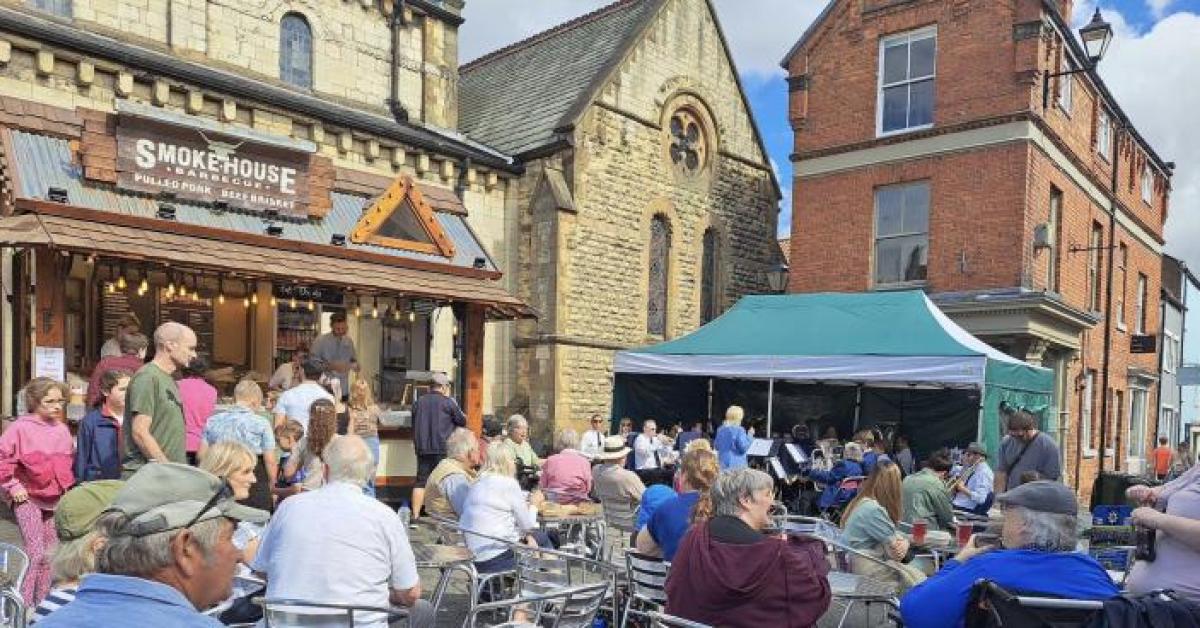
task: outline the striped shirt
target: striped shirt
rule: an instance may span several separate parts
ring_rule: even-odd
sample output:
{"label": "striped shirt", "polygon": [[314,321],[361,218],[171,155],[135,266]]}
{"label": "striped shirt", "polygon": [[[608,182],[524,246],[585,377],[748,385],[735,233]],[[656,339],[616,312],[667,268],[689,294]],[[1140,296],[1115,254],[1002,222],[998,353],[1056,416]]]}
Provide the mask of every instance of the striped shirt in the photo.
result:
{"label": "striped shirt", "polygon": [[38,605],[29,620],[29,624],[32,625],[71,602],[75,599],[77,587],[69,587],[52,590]]}

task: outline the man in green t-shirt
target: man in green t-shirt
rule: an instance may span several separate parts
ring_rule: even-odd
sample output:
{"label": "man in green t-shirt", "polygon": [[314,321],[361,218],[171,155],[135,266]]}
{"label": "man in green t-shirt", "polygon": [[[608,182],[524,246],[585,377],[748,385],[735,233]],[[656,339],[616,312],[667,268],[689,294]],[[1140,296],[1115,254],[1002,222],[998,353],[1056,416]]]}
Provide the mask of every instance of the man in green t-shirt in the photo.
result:
{"label": "man in green t-shirt", "polygon": [[903,521],[910,523],[920,520],[926,521],[929,530],[950,530],[954,520],[950,495],[945,483],[952,465],[948,453],[943,450],[933,453],[926,462],[923,470],[907,477],[902,481]]}
{"label": "man in green t-shirt", "polygon": [[175,322],[168,322],[159,326],[154,335],[156,350],[154,359],[137,371],[129,383],[126,400],[124,439],[125,453],[122,465],[123,477],[127,478],[148,462],[173,462],[186,464],[185,439],[185,423],[180,393],[173,376],[176,370],[190,363],[196,356],[197,337],[190,328]]}

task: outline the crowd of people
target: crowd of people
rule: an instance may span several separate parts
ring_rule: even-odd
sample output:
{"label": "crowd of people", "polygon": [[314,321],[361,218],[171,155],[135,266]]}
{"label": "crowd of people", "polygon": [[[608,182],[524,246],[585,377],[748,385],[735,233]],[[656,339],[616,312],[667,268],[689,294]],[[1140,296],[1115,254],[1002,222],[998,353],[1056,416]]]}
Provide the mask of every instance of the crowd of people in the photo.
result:
{"label": "crowd of people", "polygon": [[[1079,501],[1059,479],[1057,446],[1025,411],[1012,414],[993,470],[987,448],[972,442],[956,456],[941,448],[918,457],[905,440],[866,430],[841,443],[834,429],[815,439],[813,426],[798,425],[789,438],[812,462],[792,477],[772,477],[750,454],[755,437],[742,408],[733,405],[711,435],[703,421],[659,431],[657,422],[622,420],[615,435],[597,415],[582,436],[570,427],[555,433],[550,455],[539,456],[524,416],[486,422],[481,436],[466,428],[466,417],[450,394],[450,380],[440,373],[412,410],[418,475],[411,510],[414,526],[427,517],[458,521],[479,574],[513,570],[516,545],[553,548],[561,541],[538,524],[546,509],[599,504],[607,511],[631,513],[629,547],[670,562],[667,611],[691,620],[722,626],[813,626],[832,602],[827,545],[819,539],[779,531],[773,518],[778,503],[798,484],[820,488],[813,510],[839,526],[841,541],[864,559],[851,561],[851,570],[894,582],[906,626],[961,626],[974,584],[984,578],[1021,591],[1101,601],[1120,593],[1109,574],[1089,555],[1077,551]],[[232,405],[218,405],[194,367],[197,337],[185,326],[167,322],[153,333],[154,357],[134,368],[129,355],[143,361],[147,339],[124,329],[104,372],[93,374],[94,402],[73,438],[63,415],[69,392],[62,383],[36,377],[22,391],[27,410],[0,435],[0,481],[21,531],[31,567],[20,591],[40,626],[212,626],[246,616],[249,597],[289,598],[375,609],[406,607],[411,626],[433,625],[404,520],[373,496],[380,414],[365,383],[346,386],[339,376],[355,368],[352,345],[328,340],[329,358],[291,362],[274,405],[254,379],[236,383]],[[1129,488],[1135,524],[1157,531],[1157,559],[1134,564],[1126,587],[1135,592],[1167,588],[1200,602],[1193,566],[1200,557],[1200,467],[1190,466],[1162,486]],[[954,557],[939,564],[921,560],[915,525],[932,532],[995,515],[995,504],[1003,514],[995,534],[973,534]],[[361,611],[360,625],[386,625],[384,611]]]}

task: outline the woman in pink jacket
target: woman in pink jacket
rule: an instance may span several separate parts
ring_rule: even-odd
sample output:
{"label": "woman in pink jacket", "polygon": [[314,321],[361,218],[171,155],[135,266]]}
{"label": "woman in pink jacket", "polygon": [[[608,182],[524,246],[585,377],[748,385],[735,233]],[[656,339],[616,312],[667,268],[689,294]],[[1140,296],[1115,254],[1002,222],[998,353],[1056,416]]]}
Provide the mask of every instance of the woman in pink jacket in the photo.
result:
{"label": "woman in pink jacket", "polygon": [[68,390],[65,385],[50,378],[40,377],[32,380],[25,388],[26,407],[32,409],[31,413],[17,418],[0,436],[0,483],[7,496],[24,539],[25,550],[30,560],[30,566],[22,587],[22,594],[27,605],[32,608],[44,598],[51,585],[50,555],[58,541],[53,517],[59,499],[74,483],[72,468],[74,449],[73,439],[64,421],[64,411]]}

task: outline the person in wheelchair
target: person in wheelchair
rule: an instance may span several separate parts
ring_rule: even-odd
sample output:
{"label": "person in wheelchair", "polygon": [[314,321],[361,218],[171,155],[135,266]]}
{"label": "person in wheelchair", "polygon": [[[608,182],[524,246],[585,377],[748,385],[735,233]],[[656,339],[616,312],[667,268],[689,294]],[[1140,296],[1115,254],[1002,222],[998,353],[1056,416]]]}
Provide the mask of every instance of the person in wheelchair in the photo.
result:
{"label": "person in wheelchair", "polygon": [[810,480],[824,484],[824,488],[816,504],[821,511],[840,510],[846,506],[856,495],[858,489],[849,489],[841,487],[842,481],[851,477],[860,477],[864,475],[864,469],[862,465],[863,450],[860,444],[854,442],[850,442],[845,445],[842,459],[833,464],[829,471],[813,468],[808,471],[807,476]]}
{"label": "person in wheelchair", "polygon": [[993,547],[988,539],[975,535],[956,557],[946,562],[940,571],[912,589],[901,599],[900,610],[904,625],[909,628],[951,628],[963,625],[973,587],[978,580],[987,579],[1010,591],[1039,596],[1086,600],[1105,600],[1119,594],[1118,589],[1101,565],[1088,555],[1076,552],[1078,504],[1072,491],[1059,482],[1035,480],[995,497],[1004,510],[1003,528],[999,539],[1000,547]]}

